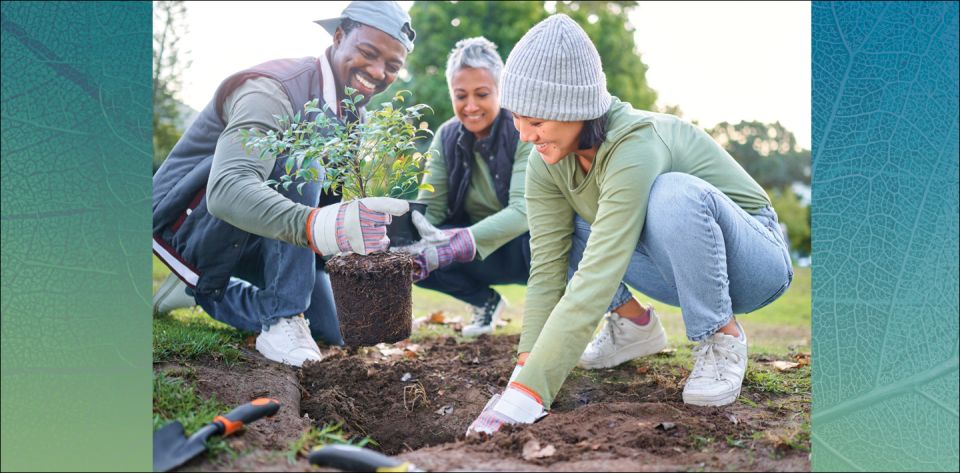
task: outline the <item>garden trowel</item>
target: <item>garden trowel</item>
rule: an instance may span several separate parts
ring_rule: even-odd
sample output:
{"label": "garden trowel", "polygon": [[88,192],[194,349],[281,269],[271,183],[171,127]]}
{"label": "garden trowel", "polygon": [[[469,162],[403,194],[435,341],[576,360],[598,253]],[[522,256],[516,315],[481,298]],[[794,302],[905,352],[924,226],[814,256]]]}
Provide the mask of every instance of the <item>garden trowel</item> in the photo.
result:
{"label": "garden trowel", "polygon": [[310,463],[315,465],[331,467],[344,471],[355,472],[423,472],[411,463],[401,461],[371,450],[349,445],[328,445],[311,452],[308,458]]}
{"label": "garden trowel", "polygon": [[216,416],[211,423],[204,426],[187,439],[182,424],[177,421],[171,423],[154,432],[153,443],[153,471],[169,471],[181,465],[206,450],[206,440],[214,435],[229,436],[241,429],[244,425],[265,417],[273,416],[280,409],[280,402],[267,398],[259,398],[236,408],[224,415]]}

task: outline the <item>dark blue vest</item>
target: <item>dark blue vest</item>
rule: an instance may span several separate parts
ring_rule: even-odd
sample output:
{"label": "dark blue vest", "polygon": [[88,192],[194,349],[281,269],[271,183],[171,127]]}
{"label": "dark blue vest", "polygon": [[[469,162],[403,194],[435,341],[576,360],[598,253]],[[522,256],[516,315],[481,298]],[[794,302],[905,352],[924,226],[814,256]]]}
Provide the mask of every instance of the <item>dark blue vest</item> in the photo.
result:
{"label": "dark blue vest", "polygon": [[[207,183],[217,142],[226,125],[221,118],[223,102],[241,83],[253,77],[264,76],[279,81],[296,113],[308,100],[319,99],[319,106],[323,107],[321,64],[319,58],[307,58],[274,60],[234,74],[222,82],[211,101],[181,138],[153,177],[153,221],[154,251],[197,292],[219,299],[235,268],[244,247],[252,235],[208,213],[205,196]],[[285,197],[308,206],[318,206],[322,185],[314,181],[303,186],[302,194],[292,185],[287,191],[276,189]],[[276,179],[284,173],[283,160],[278,160],[269,178]],[[315,258],[311,250],[305,248],[297,255],[307,258]],[[178,264],[190,277],[186,277],[174,268]]]}
{"label": "dark blue vest", "polygon": [[494,178],[495,193],[502,206],[506,207],[509,200],[510,177],[520,133],[514,127],[511,112],[501,109],[493,125],[490,136],[477,142],[475,135],[467,130],[455,116],[443,124],[439,130],[448,176],[448,216],[442,224],[467,226],[471,223],[464,210],[465,198],[470,182],[475,161],[474,152],[478,152],[489,167],[491,176],[505,176],[506,178]]}

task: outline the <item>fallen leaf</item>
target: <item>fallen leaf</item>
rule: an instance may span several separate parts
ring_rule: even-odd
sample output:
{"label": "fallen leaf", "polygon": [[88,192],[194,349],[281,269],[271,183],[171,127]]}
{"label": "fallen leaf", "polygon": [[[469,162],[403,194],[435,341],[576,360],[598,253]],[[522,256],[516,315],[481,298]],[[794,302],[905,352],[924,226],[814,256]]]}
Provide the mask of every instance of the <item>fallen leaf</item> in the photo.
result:
{"label": "fallen leaf", "polygon": [[773,361],[773,367],[779,371],[788,371],[793,370],[799,367],[800,365],[799,363],[782,361]]}
{"label": "fallen leaf", "polygon": [[810,364],[811,360],[811,353],[798,353],[793,355],[793,359],[798,363],[800,367],[802,367]]}
{"label": "fallen leaf", "polygon": [[636,372],[641,375],[647,374],[649,371],[649,367],[645,366],[641,366],[636,369]]}
{"label": "fallen leaf", "polygon": [[539,441],[535,439],[532,439],[525,443],[522,450],[522,455],[523,459],[528,461],[536,459],[549,457],[555,454],[556,450],[552,444],[541,448]]}
{"label": "fallen leaf", "polygon": [[445,313],[442,311],[434,311],[429,316],[429,323],[438,324],[445,324]]}
{"label": "fallen leaf", "polygon": [[672,422],[662,422],[657,424],[657,425],[653,428],[662,430],[667,431],[674,429],[676,425]]}
{"label": "fallen leaf", "polygon": [[428,316],[424,316],[422,317],[418,317],[413,320],[412,325],[412,330],[416,330],[420,327],[425,324],[429,322],[429,318]]}
{"label": "fallen leaf", "polygon": [[439,415],[443,416],[451,414],[454,411],[454,407],[451,405],[444,405],[436,411],[434,412]]}

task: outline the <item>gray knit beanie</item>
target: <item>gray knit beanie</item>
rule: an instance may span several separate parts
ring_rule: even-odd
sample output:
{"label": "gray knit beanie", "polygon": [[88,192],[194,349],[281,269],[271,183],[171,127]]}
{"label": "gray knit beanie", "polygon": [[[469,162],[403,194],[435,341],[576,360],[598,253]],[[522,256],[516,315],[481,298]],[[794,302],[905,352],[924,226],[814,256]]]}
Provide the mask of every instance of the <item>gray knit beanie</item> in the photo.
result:
{"label": "gray knit beanie", "polygon": [[568,121],[591,120],[605,114],[611,104],[611,97],[606,88],[606,81],[597,49],[582,28],[567,15],[555,14],[537,24],[524,35],[511,51],[502,74],[499,90],[501,107],[520,115],[547,120]]}

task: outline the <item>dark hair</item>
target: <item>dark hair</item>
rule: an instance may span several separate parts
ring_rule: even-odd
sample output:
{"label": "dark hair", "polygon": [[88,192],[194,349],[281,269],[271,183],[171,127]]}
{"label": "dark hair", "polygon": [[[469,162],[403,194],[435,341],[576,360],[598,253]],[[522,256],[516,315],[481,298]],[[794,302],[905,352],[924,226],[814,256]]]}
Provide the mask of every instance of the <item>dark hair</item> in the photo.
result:
{"label": "dark hair", "polygon": [[345,37],[352,31],[363,25],[363,24],[354,20],[347,18],[343,18],[340,23],[340,27],[343,31]]}
{"label": "dark hair", "polygon": [[585,121],[579,137],[578,149],[589,149],[599,145],[605,140],[607,118],[606,113],[597,118]]}

